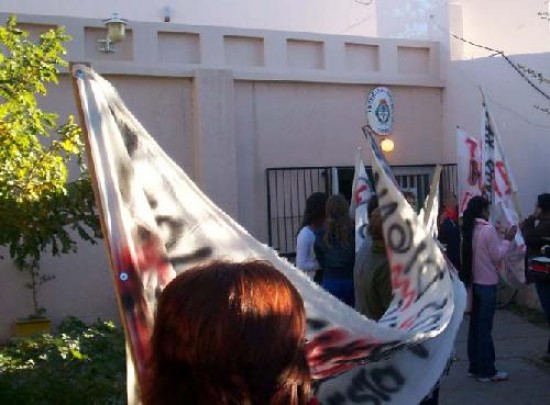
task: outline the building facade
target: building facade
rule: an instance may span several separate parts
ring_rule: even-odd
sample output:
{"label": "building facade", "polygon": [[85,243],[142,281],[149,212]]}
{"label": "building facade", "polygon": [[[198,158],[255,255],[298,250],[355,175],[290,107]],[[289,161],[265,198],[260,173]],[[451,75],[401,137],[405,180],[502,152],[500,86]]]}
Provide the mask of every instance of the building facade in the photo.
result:
{"label": "building facade", "polygon": [[[220,7],[212,11],[210,2],[177,1],[168,6],[154,0],[138,8],[128,1],[118,2],[116,11],[108,1],[78,2],[79,6],[51,0],[39,2],[7,0],[0,9],[3,21],[9,13],[17,13],[21,25],[35,35],[49,27],[63,25],[73,39],[68,45],[67,60],[89,63],[116,86],[129,108],[168,153],[213,200],[261,241],[270,241],[267,169],[302,168],[339,168],[352,166],[356,147],[366,146],[361,132],[367,94],[378,85],[391,88],[395,99],[394,151],[388,155],[390,163],[404,167],[402,174],[429,175],[434,163],[455,163],[454,127],[458,125],[475,136],[480,133],[481,101],[478,86],[483,85],[520,190],[521,203],[528,212],[537,194],[550,188],[542,173],[549,173],[550,138],[543,133],[550,125],[550,119],[531,106],[543,101],[499,58],[493,58],[449,34],[492,45],[515,57],[522,50],[521,60],[543,70],[547,58],[548,22],[538,21],[536,12],[545,2],[530,0],[520,8],[511,1],[497,2],[418,0],[377,2],[324,0],[314,8],[306,1],[257,2],[247,1],[220,2]],[[40,297],[54,323],[71,314],[86,320],[118,317],[104,246],[81,245],[78,255],[43,259],[42,269],[57,276],[40,290]],[[14,318],[26,316],[31,310],[30,293],[23,288],[25,276],[4,259],[0,273],[0,340],[7,337]],[[114,53],[100,52],[98,41],[105,37],[105,28],[100,20],[115,12],[128,19],[127,35]],[[64,73],[59,86],[51,88],[44,106],[63,115],[77,112],[70,78]],[[487,17],[486,7],[509,18],[507,28]],[[298,205],[284,215],[300,216]]]}

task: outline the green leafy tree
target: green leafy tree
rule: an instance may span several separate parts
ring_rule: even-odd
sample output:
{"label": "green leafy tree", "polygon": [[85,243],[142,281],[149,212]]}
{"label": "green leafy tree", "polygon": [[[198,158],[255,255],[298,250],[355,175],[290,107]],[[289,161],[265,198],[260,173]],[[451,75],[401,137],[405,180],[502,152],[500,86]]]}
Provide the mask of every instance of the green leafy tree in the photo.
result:
{"label": "green leafy tree", "polygon": [[[10,256],[18,268],[29,273],[30,279],[26,286],[31,289],[35,314],[39,315],[45,311],[38,303],[37,289],[52,277],[41,273],[39,263],[41,256],[46,252],[57,255],[76,251],[77,236],[93,243],[99,236],[99,226],[94,204],[92,189],[82,158],[81,129],[70,115],[63,124],[58,124],[58,114],[45,111],[38,105],[38,99],[47,95],[47,86],[58,83],[59,69],[68,65],[62,57],[65,53],[64,43],[70,39],[61,28],[43,33],[36,42],[31,41],[28,33],[19,29],[15,17],[10,17],[4,26],[0,26],[0,245],[8,247]],[[68,167],[74,163],[76,178],[71,180]]]}

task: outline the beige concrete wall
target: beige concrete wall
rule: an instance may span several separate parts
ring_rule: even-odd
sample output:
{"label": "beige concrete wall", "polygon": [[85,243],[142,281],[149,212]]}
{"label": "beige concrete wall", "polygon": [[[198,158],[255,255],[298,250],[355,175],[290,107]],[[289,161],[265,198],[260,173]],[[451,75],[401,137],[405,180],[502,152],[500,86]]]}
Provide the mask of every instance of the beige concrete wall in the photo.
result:
{"label": "beige concrete wall", "polygon": [[54,0],[3,0],[0,7],[1,12],[28,13],[52,16],[65,16],[100,19],[108,18],[114,11],[131,21],[148,22],[160,22],[164,20],[164,7],[169,6],[171,10],[171,22],[197,25],[222,26],[328,33],[376,36],[376,3],[365,0],[356,1],[348,0],[262,0],[227,0],[214,2],[205,0],[150,0],[137,2],[133,0],[117,0],[116,2],[104,0],[84,0],[76,1]]}
{"label": "beige concrete wall", "polygon": [[[62,24],[74,38],[68,47],[70,61],[87,61],[114,84],[130,109],[167,152],[213,200],[262,241],[267,241],[267,226],[265,169],[271,167],[344,165],[352,167],[356,146],[365,145],[360,128],[364,120],[364,103],[368,93],[378,85],[389,86],[395,93],[395,151],[389,158],[395,164],[439,163],[443,148],[441,97],[443,83],[441,79],[439,47],[435,42],[324,35],[308,33],[151,23],[133,23],[126,39],[112,55],[98,52],[97,42],[104,34],[101,24],[92,19],[21,15],[20,20],[25,27],[36,33],[45,28]],[[81,244],[79,253],[58,259],[46,258],[41,265],[46,273],[55,274],[57,278],[44,286],[40,293],[41,301],[55,323],[71,313],[85,320],[116,317],[116,305],[103,245],[91,246]],[[2,261],[0,276],[0,339],[7,338],[12,320],[30,313],[30,293],[22,287],[22,275],[15,272],[7,261]],[[45,107],[62,115],[75,112],[75,103],[69,77],[64,75],[58,87],[53,87],[44,102]]]}
{"label": "beige concrete wall", "polygon": [[[324,161],[327,165],[341,166],[350,165],[350,150],[366,145],[360,128],[364,121],[363,116],[365,95],[372,90],[372,86],[359,85],[303,84],[284,83],[275,85],[271,84],[256,84],[255,105],[258,125],[261,129],[257,135],[259,146],[259,160],[267,167],[286,167],[295,165],[298,161],[300,166],[315,166]],[[397,148],[388,157],[391,163],[409,164],[437,163],[442,150],[441,129],[441,117],[433,117],[433,111],[440,108],[441,92],[436,88],[411,88],[403,86],[394,86],[395,112],[395,129],[392,136]]]}
{"label": "beige concrete wall", "polygon": [[[274,167],[317,166],[352,166],[352,151],[362,146],[365,161],[370,161],[361,129],[363,117],[365,95],[372,90],[372,86],[323,84],[313,83],[260,83],[238,82],[236,86],[237,135],[239,139],[237,153],[239,164],[239,201],[240,211],[239,221],[261,240],[267,240],[267,226],[265,169]],[[393,90],[395,99],[395,130],[392,136],[397,148],[388,156],[390,163],[405,165],[439,163],[443,148],[442,129],[442,114],[433,112],[441,109],[441,89],[394,86]]]}

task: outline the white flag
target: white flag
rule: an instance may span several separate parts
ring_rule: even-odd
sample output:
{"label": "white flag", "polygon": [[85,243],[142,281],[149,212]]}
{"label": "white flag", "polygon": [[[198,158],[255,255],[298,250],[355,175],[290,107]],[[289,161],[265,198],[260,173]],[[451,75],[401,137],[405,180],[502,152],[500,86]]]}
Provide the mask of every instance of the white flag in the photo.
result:
{"label": "white flag", "polygon": [[[157,294],[175,275],[203,262],[215,259],[237,261],[260,259],[268,260],[294,284],[304,300],[308,325],[306,351],[318,398],[322,403],[357,404],[381,403],[403,405],[418,403],[437,381],[450,355],[464,308],[464,289],[455,274],[449,269],[434,242],[375,158],[375,171],[391,265],[394,300],[380,323],[367,319],[319,287],[270,248],[259,242],[207,198],[189,178],[163,151],[125,106],[110,84],[85,66],[75,64],[73,68],[87,130],[90,168],[98,192],[100,212],[104,224],[105,239],[110,255],[116,290],[139,381],[143,381],[144,366],[147,356]],[[266,342],[267,349],[278,342]]]}
{"label": "white flag", "polygon": [[355,250],[357,253],[365,241],[368,237],[367,227],[368,223],[368,217],[367,206],[372,194],[371,188],[364,164],[360,156],[360,152],[358,150],[356,154],[354,176],[352,188],[350,210],[355,221]]}
{"label": "white flag", "polygon": [[469,200],[474,196],[481,195],[482,189],[482,169],[481,146],[479,142],[458,127],[456,131],[457,149],[457,161],[458,183],[459,199],[458,197],[459,209],[459,215],[461,216],[466,208]]}
{"label": "white flag", "polygon": [[436,168],[430,187],[429,193],[425,200],[422,208],[419,214],[419,220],[425,224],[431,236],[436,239],[438,235],[438,221],[440,205],[440,193],[439,186],[442,168],[439,164]]}
{"label": "white flag", "polygon": [[484,135],[483,151],[484,171],[485,175],[484,194],[492,203],[490,220],[498,232],[503,236],[507,229],[514,225],[518,228],[515,236],[516,248],[506,256],[504,262],[504,271],[500,273],[506,282],[512,286],[517,287],[525,282],[525,256],[526,246],[519,227],[520,220],[519,207],[516,196],[517,188],[511,172],[504,155],[500,139],[495,125],[489,112],[485,97],[483,94],[483,105],[484,109],[483,120]]}

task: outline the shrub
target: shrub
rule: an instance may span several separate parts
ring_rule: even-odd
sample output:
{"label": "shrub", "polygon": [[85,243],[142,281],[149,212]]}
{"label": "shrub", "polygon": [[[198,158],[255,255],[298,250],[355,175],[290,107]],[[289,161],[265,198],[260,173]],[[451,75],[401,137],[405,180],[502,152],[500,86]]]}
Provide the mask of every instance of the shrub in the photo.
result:
{"label": "shrub", "polygon": [[98,321],[89,327],[75,317],[69,317],[60,326],[57,335],[46,334],[18,340],[0,350],[0,404],[23,404],[34,405],[51,404],[60,405],[69,404],[96,405],[126,403],[125,351],[124,336],[121,330],[115,327],[113,323]]}

